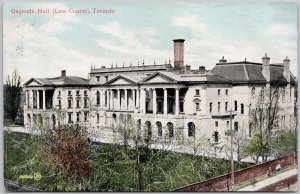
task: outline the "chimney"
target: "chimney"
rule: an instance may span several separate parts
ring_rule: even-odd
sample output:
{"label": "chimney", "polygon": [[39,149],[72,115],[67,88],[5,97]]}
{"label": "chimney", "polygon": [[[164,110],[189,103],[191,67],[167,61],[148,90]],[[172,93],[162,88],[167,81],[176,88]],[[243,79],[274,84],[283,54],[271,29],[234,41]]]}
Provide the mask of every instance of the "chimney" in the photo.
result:
{"label": "chimney", "polygon": [[262,57],[262,63],[263,61],[262,68],[262,73],[265,78],[267,82],[270,82],[270,64],[269,66],[270,59],[267,55],[267,54],[266,52],[264,57]]}
{"label": "chimney", "polygon": [[191,66],[187,64],[185,67],[185,73],[188,74],[191,72]]}
{"label": "chimney", "polygon": [[290,82],[290,71],[289,67],[290,59],[289,60],[287,56],[286,59],[283,60],[283,74],[288,83]]}
{"label": "chimney", "polygon": [[61,70],[61,77],[65,77],[66,75],[66,70]]}
{"label": "chimney", "polygon": [[174,41],[173,39],[174,45],[174,68],[177,69],[183,69],[184,67],[184,41],[186,40],[182,39],[175,39]]}
{"label": "chimney", "polygon": [[201,74],[205,74],[206,73],[205,66],[200,66],[199,69],[199,73]]}
{"label": "chimney", "polygon": [[227,61],[224,57],[224,56],[221,57],[223,58],[219,60],[219,63],[226,63]]}

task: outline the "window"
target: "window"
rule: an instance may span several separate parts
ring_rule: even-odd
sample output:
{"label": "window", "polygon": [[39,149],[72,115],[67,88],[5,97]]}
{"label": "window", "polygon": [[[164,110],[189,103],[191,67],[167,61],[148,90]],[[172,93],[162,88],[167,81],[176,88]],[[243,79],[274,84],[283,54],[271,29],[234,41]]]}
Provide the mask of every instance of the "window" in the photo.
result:
{"label": "window", "polygon": [[84,94],[86,97],[87,93],[87,90],[84,90]]}
{"label": "window", "polygon": [[97,116],[97,123],[99,123],[99,118],[100,118],[98,113]]}
{"label": "window", "polygon": [[105,77],[105,81],[108,81],[108,76],[103,76]]}
{"label": "window", "polygon": [[194,123],[190,122],[189,124],[188,122],[188,136],[190,137],[194,137],[195,135],[195,127]]}
{"label": "window", "polygon": [[226,123],[226,127],[229,128],[230,126],[230,121],[227,121]]}
{"label": "window", "polygon": [[196,96],[199,96],[200,94],[199,89],[196,89]]}
{"label": "window", "polygon": [[249,123],[249,137],[252,137],[252,129],[253,123]]}
{"label": "window", "polygon": [[238,122],[234,122],[234,130],[237,131],[238,131]]}
{"label": "window", "polygon": [[214,140],[216,143],[219,142],[219,132],[218,131],[214,131],[213,137],[214,135]]}
{"label": "window", "polygon": [[244,104],[241,104],[241,114],[244,114]]}
{"label": "window", "polygon": [[61,100],[59,100],[59,109],[61,109]]}
{"label": "window", "polygon": [[77,114],[76,112],[77,122],[80,122],[80,113],[78,112]]}
{"label": "window", "polygon": [[96,98],[96,104],[99,105],[100,105],[100,93],[101,92],[97,91]]}
{"label": "window", "polygon": [[196,102],[196,110],[199,110],[200,108],[200,103],[198,102]]}
{"label": "window", "polygon": [[77,90],[76,93],[77,96],[79,96],[79,92],[81,91]]}
{"label": "window", "polygon": [[215,127],[218,127],[218,121],[215,121]]}
{"label": "window", "polygon": [[210,106],[209,110],[211,114],[212,112],[213,103],[211,101]]}
{"label": "window", "polygon": [[261,97],[261,100],[264,100],[264,88],[261,89],[261,95],[260,93]]}
{"label": "window", "polygon": [[78,98],[76,101],[76,107],[79,108],[80,108],[80,100]]}
{"label": "window", "polygon": [[84,108],[87,108],[87,98],[84,98]]}
{"label": "window", "polygon": [[68,95],[71,96],[71,91],[68,91]]}
{"label": "window", "polygon": [[228,89],[225,90],[225,94],[227,97],[228,93]]}
{"label": "window", "polygon": [[220,104],[222,103],[218,102],[218,112],[220,112]]}
{"label": "window", "polygon": [[255,88],[254,86],[251,90],[251,95],[254,96],[255,94]]}
{"label": "window", "polygon": [[157,121],[159,122],[156,122],[157,129],[158,131],[158,137],[162,137],[162,126],[161,122]]}
{"label": "window", "polygon": [[228,102],[225,102],[225,111],[228,111]]}
{"label": "window", "polygon": [[87,122],[88,120],[88,112],[84,112],[84,122]]}
{"label": "window", "polygon": [[68,108],[72,108],[72,100],[69,99],[68,102]]}
{"label": "window", "polygon": [[168,122],[167,125],[169,132],[169,138],[175,137],[174,136],[174,131],[173,124],[170,122]]}
{"label": "window", "polygon": [[72,113],[68,113],[68,122],[71,123],[72,123]]}
{"label": "window", "polygon": [[237,101],[234,101],[235,111],[237,111]]}
{"label": "window", "polygon": [[284,103],[285,99],[285,89],[283,89],[282,92],[282,100]]}
{"label": "window", "polygon": [[61,91],[58,91],[58,95],[60,96],[61,95]]}
{"label": "window", "polygon": [[100,80],[100,76],[96,76],[97,82],[101,81]]}
{"label": "window", "polygon": [[220,88],[219,90],[218,88],[218,96],[220,96],[221,92]]}

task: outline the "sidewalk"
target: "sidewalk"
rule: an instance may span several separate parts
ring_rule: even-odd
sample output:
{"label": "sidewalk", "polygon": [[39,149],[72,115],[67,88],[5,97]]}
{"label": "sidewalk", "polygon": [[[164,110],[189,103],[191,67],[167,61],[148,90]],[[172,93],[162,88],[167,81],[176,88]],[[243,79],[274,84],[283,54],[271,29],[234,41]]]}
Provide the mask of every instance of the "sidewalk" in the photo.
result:
{"label": "sidewalk", "polygon": [[256,191],[265,187],[268,185],[275,183],[286,178],[290,177],[294,175],[297,175],[297,168],[293,168],[293,169],[288,170],[274,176],[270,177],[267,178],[263,180],[258,182],[253,185],[252,184],[242,188],[236,191]]}

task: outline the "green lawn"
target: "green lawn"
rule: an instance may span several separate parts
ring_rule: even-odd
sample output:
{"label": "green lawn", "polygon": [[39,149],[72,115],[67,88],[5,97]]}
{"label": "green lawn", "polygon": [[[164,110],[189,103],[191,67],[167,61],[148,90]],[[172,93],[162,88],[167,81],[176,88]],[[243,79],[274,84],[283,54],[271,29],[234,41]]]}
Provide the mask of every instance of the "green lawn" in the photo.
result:
{"label": "green lawn", "polygon": [[[123,146],[103,144],[92,146],[91,157],[93,164],[93,172],[91,176],[82,180],[76,180],[63,176],[60,172],[51,170],[46,166],[45,161],[41,158],[38,150],[39,144],[43,142],[37,137],[24,134],[10,133],[4,132],[5,152],[5,168],[4,172],[5,178],[19,183],[28,187],[34,188],[45,191],[138,191],[138,183],[135,165],[135,156],[132,149],[125,150]],[[154,151],[151,161],[144,165],[144,171],[143,175],[145,191],[169,191],[185,185],[228,173],[230,167],[230,163],[224,160],[201,157],[194,157],[187,155],[168,152]],[[42,175],[41,180],[18,178],[22,175],[31,175],[38,172]],[[249,164],[236,165],[236,169],[245,168]]]}

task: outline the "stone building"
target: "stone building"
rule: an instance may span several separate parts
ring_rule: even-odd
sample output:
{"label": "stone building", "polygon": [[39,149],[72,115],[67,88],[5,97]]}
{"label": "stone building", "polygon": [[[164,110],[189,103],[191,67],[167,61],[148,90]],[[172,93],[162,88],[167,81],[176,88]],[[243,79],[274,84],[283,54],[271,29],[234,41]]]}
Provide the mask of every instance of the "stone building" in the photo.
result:
{"label": "stone building", "polygon": [[61,71],[61,76],[54,78],[32,78],[24,84],[25,95],[24,116],[24,121],[26,128],[34,128],[41,125],[49,129],[60,123],[80,124],[87,127],[91,140],[109,142],[117,141],[118,127],[129,118],[134,122],[134,127],[143,132],[149,132],[154,140],[165,141],[181,144],[203,138],[215,145],[222,145],[226,139],[225,131],[230,128],[230,109],[234,117],[232,124],[235,131],[242,131],[246,138],[251,137],[251,113],[255,108],[259,97],[265,96],[266,88],[280,87],[280,116],[277,121],[282,127],[294,120],[294,93],[295,79],[289,69],[289,58],[284,59],[282,63],[270,64],[270,59],[266,54],[262,59],[262,63],[255,63],[246,61],[236,62],[229,62],[223,57],[210,72],[202,66],[195,70],[188,65],[184,65],[184,39],[176,39],[174,43],[174,67],[170,62],[163,64],[146,65],[142,62],[136,66],[120,67],[115,66],[96,68],[91,68],[88,79],[77,77],[67,76],[65,70]]}

